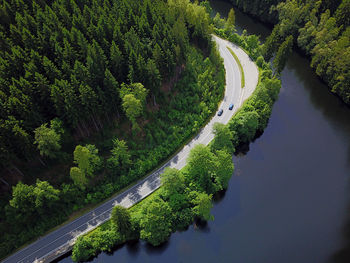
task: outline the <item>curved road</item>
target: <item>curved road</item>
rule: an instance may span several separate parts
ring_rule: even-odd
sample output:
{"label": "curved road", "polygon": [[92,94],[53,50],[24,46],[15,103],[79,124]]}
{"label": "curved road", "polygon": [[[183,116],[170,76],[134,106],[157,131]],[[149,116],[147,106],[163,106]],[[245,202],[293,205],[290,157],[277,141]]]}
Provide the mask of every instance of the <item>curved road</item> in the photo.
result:
{"label": "curved road", "polygon": [[[219,108],[224,110],[222,116],[215,115],[210,121],[189,144],[188,144],[176,155],[164,165],[146,178],[124,192],[108,201],[86,214],[50,233],[12,255],[2,262],[6,263],[43,262],[49,262],[70,249],[78,236],[87,232],[109,219],[111,210],[115,204],[119,204],[126,207],[129,207],[146,197],[160,186],[160,180],[159,176],[166,167],[170,167],[180,169],[184,167],[190,150],[197,144],[201,143],[207,145],[213,138],[212,129],[214,122],[219,122],[227,124],[233,115],[242,104],[244,100],[250,96],[256,87],[258,80],[258,69],[245,52],[237,46],[213,35],[220,53],[224,60],[224,64],[226,72],[226,83],[225,96]],[[241,80],[239,68],[234,59],[226,47],[229,46],[237,55],[244,69],[246,86],[242,89],[240,84]],[[228,108],[230,103],[234,103],[234,107],[231,112]]]}

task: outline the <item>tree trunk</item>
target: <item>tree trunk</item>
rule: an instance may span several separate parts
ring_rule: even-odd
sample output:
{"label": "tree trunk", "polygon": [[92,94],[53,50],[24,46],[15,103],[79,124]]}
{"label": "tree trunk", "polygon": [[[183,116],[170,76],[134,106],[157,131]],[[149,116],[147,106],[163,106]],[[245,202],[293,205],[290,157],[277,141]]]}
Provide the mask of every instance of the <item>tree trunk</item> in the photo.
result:
{"label": "tree trunk", "polygon": [[96,119],[98,124],[101,130],[102,128],[103,130],[103,125],[99,116],[100,115],[96,115]]}
{"label": "tree trunk", "polygon": [[38,159],[41,163],[43,166],[47,166],[46,165],[40,157],[38,157]]}
{"label": "tree trunk", "polygon": [[157,105],[155,95],[153,93],[153,101],[155,107]]}
{"label": "tree trunk", "polygon": [[84,128],[87,135],[88,138],[90,135],[90,131],[87,127],[85,121],[82,122]]}
{"label": "tree trunk", "polygon": [[0,181],[1,181],[9,187],[10,187],[10,186],[5,180],[0,177]]}
{"label": "tree trunk", "polygon": [[8,170],[10,174],[13,174],[13,171],[8,167],[5,169]]}
{"label": "tree trunk", "polygon": [[20,175],[24,177],[24,174],[14,165],[11,166],[20,174]]}
{"label": "tree trunk", "polygon": [[77,127],[79,131],[81,137],[85,137],[85,135],[81,126],[79,122],[77,126]]}
{"label": "tree trunk", "polygon": [[110,118],[108,113],[105,114],[105,115],[109,124],[111,123]]}
{"label": "tree trunk", "polygon": [[99,129],[95,120],[94,115],[92,115],[92,118],[91,118],[93,122],[97,132],[98,130],[99,132]]}

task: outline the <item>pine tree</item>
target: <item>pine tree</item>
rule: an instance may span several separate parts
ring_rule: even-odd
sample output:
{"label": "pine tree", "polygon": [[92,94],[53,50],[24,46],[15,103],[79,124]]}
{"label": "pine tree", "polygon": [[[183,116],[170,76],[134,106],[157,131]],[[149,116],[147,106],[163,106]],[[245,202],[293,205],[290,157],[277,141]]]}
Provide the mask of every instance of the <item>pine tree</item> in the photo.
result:
{"label": "pine tree", "polygon": [[286,64],[288,58],[292,52],[293,42],[293,36],[289,36],[281,45],[278,50],[275,58],[273,63],[277,74],[280,74],[284,68]]}

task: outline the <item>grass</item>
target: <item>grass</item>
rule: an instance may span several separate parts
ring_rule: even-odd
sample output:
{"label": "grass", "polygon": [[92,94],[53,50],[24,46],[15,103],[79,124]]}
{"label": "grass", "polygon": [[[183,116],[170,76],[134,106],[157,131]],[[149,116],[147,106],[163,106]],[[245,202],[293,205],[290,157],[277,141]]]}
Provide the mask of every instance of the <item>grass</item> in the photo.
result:
{"label": "grass", "polygon": [[240,70],[241,76],[241,88],[244,88],[245,84],[245,77],[242,65],[236,54],[233,52],[231,48],[227,47],[227,48],[230,52],[236,61],[236,62],[238,65]]}

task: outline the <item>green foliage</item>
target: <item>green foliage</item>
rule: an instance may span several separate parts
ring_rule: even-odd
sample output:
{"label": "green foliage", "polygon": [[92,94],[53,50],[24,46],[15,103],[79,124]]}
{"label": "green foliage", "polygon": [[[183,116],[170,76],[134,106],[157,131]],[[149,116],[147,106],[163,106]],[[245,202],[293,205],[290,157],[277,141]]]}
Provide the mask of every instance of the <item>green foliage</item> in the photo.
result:
{"label": "green foliage", "polygon": [[209,148],[201,144],[197,144],[191,151],[187,160],[188,165],[186,170],[187,176],[192,183],[197,185],[198,189],[199,189],[208,193],[213,193],[215,190],[215,185],[213,184],[215,164],[214,161],[215,155],[211,152]]}
{"label": "green foliage", "polygon": [[173,231],[178,230],[184,230],[193,220],[193,213],[191,209],[191,205],[187,191],[187,187],[184,176],[182,172],[176,169],[170,168],[166,168],[161,175],[162,189],[161,187],[160,195],[169,205],[172,211],[172,227]]}
{"label": "green foliage", "polygon": [[56,157],[58,152],[61,148],[60,140],[61,138],[60,134],[55,131],[55,129],[47,127],[47,124],[43,124],[34,131],[35,135],[35,142],[33,143],[37,144],[38,150],[40,151],[40,155],[45,156],[52,158]]}
{"label": "green foliage", "polygon": [[209,148],[201,144],[197,144],[191,151],[187,160],[188,165],[187,165],[185,170],[186,178],[190,183],[189,184],[190,186],[198,191],[203,191],[210,194],[223,189],[227,188],[229,178],[230,178],[233,172],[233,166],[230,154],[226,151],[225,147],[220,149],[220,148],[217,149],[215,154],[211,152]]}
{"label": "green foliage", "polygon": [[262,21],[271,23],[276,21],[277,19],[277,12],[272,9],[271,11],[271,6],[277,4],[284,0],[257,0],[259,1],[251,0],[231,0],[231,2],[241,10],[243,10],[243,12],[248,13],[254,16],[259,17]]}
{"label": "green foliage", "polygon": [[[120,92],[123,86],[118,83],[126,83],[127,79],[114,77],[113,69],[109,63],[104,73],[103,86],[99,85],[101,90],[97,90],[90,94],[90,88],[94,86],[88,83],[77,90],[73,90],[74,85],[70,85],[70,80],[62,80],[61,72],[55,71],[56,60],[50,56],[50,61],[44,58],[44,67],[50,68],[50,78],[54,83],[50,89],[50,99],[57,102],[57,112],[69,109],[72,114],[63,114],[63,124],[67,134],[62,137],[62,143],[68,140],[66,145],[62,144],[62,151],[70,151],[73,144],[72,126],[74,122],[77,126],[74,135],[74,139],[89,136],[96,144],[104,157],[108,160],[112,155],[107,154],[113,146],[112,138],[117,135],[120,141],[124,140],[128,146],[128,151],[130,155],[130,164],[122,166],[120,156],[117,169],[111,169],[111,162],[107,161],[107,169],[101,170],[101,175],[93,180],[86,174],[82,174],[78,166],[72,170],[77,179],[73,180],[74,184],[62,185],[61,198],[58,202],[60,206],[59,214],[49,213],[53,216],[43,218],[40,222],[36,221],[17,224],[17,227],[0,237],[4,249],[0,253],[7,253],[20,244],[29,240],[51,227],[63,222],[68,214],[83,207],[87,204],[99,202],[143,176],[175,151],[183,142],[196,133],[216,109],[224,90],[225,77],[222,61],[214,45],[205,44],[211,38],[201,39],[197,36],[193,39],[192,34],[188,33],[189,42],[185,53],[174,45],[174,52],[180,51],[184,57],[177,67],[177,74],[161,90],[157,83],[164,78],[171,67],[171,54],[164,45],[159,42],[160,57],[145,61],[148,72],[148,76],[155,76],[151,87],[147,79],[140,79],[150,94],[150,100],[155,107],[150,111],[144,107],[144,114],[139,126],[141,136],[132,136],[123,130],[124,124],[118,116],[122,111]],[[8,131],[5,138],[0,136],[1,145],[8,145],[12,149],[22,148],[16,151],[29,156],[33,144],[30,137],[21,127],[23,123],[9,117],[4,124],[0,122],[1,127],[5,127]],[[194,218],[187,198],[172,198],[174,209],[180,209],[174,213],[176,219],[172,220],[172,229],[184,229]],[[71,78],[76,83],[90,78],[90,74],[84,62],[75,61],[71,63],[75,76]],[[124,40],[115,29],[114,34],[119,37],[113,39],[122,53],[122,63],[129,61],[124,49]],[[92,136],[94,131],[101,129],[105,120],[112,124],[118,120],[118,126],[113,125],[108,129],[101,130],[101,136]],[[87,106],[93,112],[91,119],[87,120],[87,113],[78,105],[83,97],[85,102],[84,110]],[[12,222],[17,212],[12,209],[6,216],[6,222],[3,227]],[[158,39],[164,39],[160,28],[156,26],[152,34]],[[86,102],[96,102],[102,100],[112,100],[109,104],[90,105]],[[98,44],[103,49],[103,53],[108,58],[108,45]],[[192,47],[193,41],[197,41],[204,50]],[[128,68],[123,64],[120,68],[124,77]],[[12,138],[12,130],[16,131],[16,144]],[[0,152],[1,156],[8,158],[8,152]],[[154,0],[151,9],[158,8]],[[100,53],[99,48],[95,46],[95,54]],[[95,170],[92,175],[98,175],[100,170]],[[79,54],[85,52],[81,49],[77,49]],[[103,91],[108,91],[108,96],[103,95]],[[102,107],[103,116],[98,114]],[[74,107],[79,107],[79,111],[74,111]],[[183,13],[177,12],[175,18]],[[80,91],[84,92],[84,96],[80,96]],[[40,231],[31,231],[40,227]],[[89,55],[95,56],[92,50]],[[67,180],[61,177],[56,180]],[[136,45],[137,49],[143,45]],[[128,88],[132,84],[125,84]],[[91,81],[102,81],[95,79]],[[104,177],[101,181],[102,173]]]}
{"label": "green foliage", "polygon": [[265,42],[262,49],[262,53],[266,61],[269,62],[273,56],[274,53],[276,49],[277,49],[280,42],[279,30],[278,26],[275,26],[272,32],[268,37]]}
{"label": "green foliage", "polygon": [[72,259],[77,262],[87,261],[98,253],[98,252],[103,251],[110,252],[114,246],[118,244],[122,244],[126,240],[119,233],[110,229],[102,230],[96,229],[92,235],[80,236],[75,243],[72,252]]}
{"label": "green foliage", "polygon": [[[233,149],[238,143],[253,139],[257,130],[262,131],[266,126],[274,102],[277,98],[281,84],[280,80],[272,77],[272,73],[262,56],[260,47],[257,47],[258,57],[261,65],[264,69],[260,77],[260,83],[252,95],[244,104],[238,113],[233,117],[228,125],[215,124],[215,138],[210,146],[211,150],[203,145],[198,145],[191,151],[187,166],[181,172],[175,169],[167,168],[161,176],[162,186],[159,190],[131,208],[131,221],[134,233],[140,231],[140,237],[154,245],[158,245],[166,240],[172,231],[185,229],[196,218],[203,220],[212,220],[213,216],[209,213],[212,207],[212,193],[228,188],[228,183],[233,171],[232,157],[227,148]],[[80,254],[86,258],[96,255],[99,250],[107,251],[113,246],[126,241],[117,238],[114,244],[110,244],[109,248],[94,240],[99,236],[98,240],[110,239],[106,229],[111,229],[106,224],[82,238],[88,242],[79,242],[73,249],[73,260],[79,260],[76,256],[81,249]],[[236,40],[246,45],[245,38],[237,37]],[[210,195],[202,190],[211,190]],[[85,256],[83,251],[89,251]]]}
{"label": "green foliage", "polygon": [[[143,176],[171,154],[186,140],[198,131],[216,109],[224,90],[224,70],[220,56],[211,41],[212,28],[207,10],[209,6],[193,4],[188,1],[143,1],[128,0],[102,2],[88,1],[82,5],[75,1],[44,1],[37,5],[21,1],[17,5],[11,0],[5,0],[3,5],[8,6],[6,18],[0,28],[0,129],[0,167],[22,170],[28,182],[39,176],[62,186],[57,210],[44,210],[40,220],[24,220],[19,210],[9,206],[1,211],[7,218],[0,223],[0,228],[9,230],[0,237],[1,245],[0,255],[5,255],[15,248],[65,220],[70,213],[83,207],[87,204],[99,202]],[[34,130],[45,123],[60,136],[61,149],[56,162],[48,161],[45,167],[33,161],[38,153],[34,146]],[[123,83],[142,105],[142,116],[133,126],[140,136],[132,136],[125,129],[122,93]],[[68,177],[72,147],[94,142],[105,159],[116,157],[113,161],[107,161],[107,167],[95,165],[94,158],[90,159],[86,150],[78,151],[79,164],[71,169],[72,184],[66,184]],[[193,218],[188,199],[172,198],[177,217],[172,223],[172,229],[184,228]],[[117,135],[120,141],[125,141],[128,146],[128,154],[122,154],[123,148],[108,153],[113,146],[112,138]]]}
{"label": "green foliage", "polygon": [[[268,1],[264,0],[253,1],[239,0],[230,0],[235,5],[236,5],[245,12],[253,15],[261,20],[276,24],[271,34],[266,40],[263,49],[263,55],[266,61],[270,60],[278,49],[279,45],[284,42],[290,34],[297,40],[298,47],[304,51],[306,55],[311,56],[311,65],[315,70],[316,74],[322,78],[329,86],[332,92],[336,93],[345,103],[350,104],[350,81],[349,65],[350,33],[350,0],[345,0],[329,1],[331,0],[315,1],[281,0],[272,0]],[[282,58],[278,71],[281,71],[281,67],[284,62]]]}
{"label": "green foliage", "polygon": [[75,262],[86,261],[91,258],[94,254],[95,250],[94,252],[93,242],[91,238],[85,237],[79,237],[75,243],[72,252],[72,258]]}
{"label": "green foliage", "polygon": [[256,61],[257,66],[261,68],[262,68],[264,64],[264,60],[263,56],[259,56]]}
{"label": "green foliage", "polygon": [[245,143],[250,142],[254,137],[258,128],[259,121],[258,123],[259,116],[258,113],[253,110],[254,111],[248,111],[240,110],[236,115],[229,123],[230,130],[232,130],[236,131],[238,137],[240,142]]}
{"label": "green foliage", "polygon": [[70,176],[73,181],[77,186],[83,190],[85,189],[89,182],[89,177],[94,177],[96,171],[100,169],[102,163],[101,159],[98,155],[98,149],[93,145],[88,145],[84,146],[78,145],[75,149],[73,154],[74,156],[74,162],[79,166],[70,168]]}
{"label": "green foliage", "polygon": [[148,242],[154,246],[158,246],[159,245],[167,240],[172,230],[171,227],[171,219],[172,215],[170,206],[160,198],[157,198],[148,203],[146,207],[143,208],[143,216],[140,221],[140,225],[141,229],[140,233],[140,237]]}
{"label": "green foliage", "polygon": [[239,68],[241,75],[241,88],[244,88],[245,86],[245,77],[243,67],[240,61],[237,56],[233,51],[231,48],[227,47],[227,48],[230,52],[234,58]]}
{"label": "green foliage", "polygon": [[136,118],[140,116],[143,110],[144,104],[145,106],[146,97],[148,92],[141,83],[134,83],[132,84],[127,86],[126,84],[122,84],[122,86],[120,90],[120,96],[122,100],[122,106],[125,113],[128,118],[132,123],[134,128],[136,123]]}
{"label": "green foliage", "polygon": [[170,196],[176,193],[181,193],[184,191],[185,185],[184,178],[182,174],[179,170],[172,168],[166,168],[162,174],[160,175],[161,179],[162,187],[163,191],[165,192],[167,196]]}
{"label": "green foliage", "polygon": [[350,26],[350,1],[348,0],[342,0],[341,4],[338,7],[334,15],[335,19],[336,18],[338,26],[341,26],[346,27]]}
{"label": "green foliage", "polygon": [[245,37],[246,46],[245,47],[248,52],[250,56],[253,60],[256,60],[257,65],[258,63],[258,56],[261,55],[261,50],[259,36],[254,35],[250,35]]}
{"label": "green foliage", "polygon": [[70,176],[74,183],[76,185],[80,188],[84,190],[88,184],[88,178],[87,178],[85,173],[78,167],[71,167],[70,172]]}
{"label": "green foliage", "polygon": [[[93,133],[101,130],[110,123],[110,117],[116,118],[123,109],[121,98],[117,97],[119,83],[143,83],[146,89],[152,91],[153,95],[161,97],[160,86],[163,79],[172,77],[176,67],[184,63],[185,55],[190,44],[196,43],[203,49],[209,47],[211,27],[209,16],[206,12],[206,7],[193,4],[188,1],[152,1],[148,0],[140,2],[123,0],[102,2],[88,1],[83,5],[75,1],[42,1],[38,5],[21,1],[17,4],[12,0],[5,0],[2,5],[2,25],[0,29],[1,42],[0,59],[0,116],[1,130],[11,142],[3,144],[5,158],[1,158],[1,165],[6,164],[6,159],[18,159],[25,163],[27,155],[32,155],[35,150],[32,146],[34,129],[58,117],[72,137],[87,138]],[[19,134],[8,132],[2,125],[9,119],[14,119],[16,127],[27,140],[18,140]],[[144,107],[145,100],[134,94]]]}
{"label": "green foliage", "polygon": [[278,79],[273,77],[272,71],[270,67],[270,63],[266,63],[262,55],[266,50],[260,46],[258,38],[249,36],[245,34],[240,35],[236,34],[227,35],[223,30],[216,29],[216,34],[228,39],[228,40],[244,47],[245,47],[251,58],[255,59],[260,69],[260,78],[258,86],[251,97],[246,101],[242,107],[237,113],[229,122],[228,126],[230,131],[234,134],[233,146],[235,147],[239,144],[249,143],[255,136],[257,132],[262,132],[267,126],[270,115],[271,115],[273,103],[277,100],[281,85],[281,81]]}
{"label": "green foliage", "polygon": [[211,199],[212,199],[212,196],[202,192],[192,191],[190,194],[191,198],[191,202],[194,206],[192,209],[195,216],[206,221],[210,220],[214,220],[214,216],[210,214],[210,211],[213,206]]}
{"label": "green foliage", "polygon": [[134,123],[136,122],[136,118],[142,113],[142,105],[140,100],[136,99],[134,95],[132,94],[127,94],[122,98],[123,103],[122,103],[124,111],[125,111],[126,115],[131,122]]}
{"label": "green foliage", "polygon": [[99,156],[98,155],[98,149],[93,145],[88,145],[84,146],[78,145],[75,149],[73,155],[74,153],[74,162],[76,163],[83,174],[89,177],[93,177],[94,176],[94,172],[98,170],[99,169],[101,164],[101,160]]}
{"label": "green foliage", "polygon": [[121,235],[126,236],[130,233],[131,229],[131,218],[128,210],[125,208],[118,205],[114,207],[111,214],[111,220],[116,231],[121,234]]}
{"label": "green foliage", "polygon": [[34,186],[31,185],[29,186],[20,182],[15,186],[13,187],[12,196],[12,198],[9,203],[12,207],[24,213],[31,212],[35,209],[35,205],[33,205],[35,202],[34,190]]}
{"label": "green foliage", "polygon": [[290,36],[286,38],[286,39],[281,45],[278,50],[275,58],[273,62],[274,66],[276,70],[277,74],[280,74],[284,68],[288,59],[292,52],[293,40],[293,36]]}
{"label": "green foliage", "polygon": [[126,169],[130,167],[131,163],[131,154],[130,154],[127,146],[125,141],[123,140],[114,139],[113,142],[113,147],[111,151],[111,156],[107,161],[108,168],[112,171],[112,174],[118,174],[117,171],[126,171]]}
{"label": "green foliage", "polygon": [[228,14],[228,15],[225,27],[227,28],[232,27],[236,26],[235,25],[235,13],[233,8],[231,8]]}
{"label": "green foliage", "polygon": [[45,209],[51,209],[57,200],[59,200],[59,195],[60,191],[52,186],[46,181],[40,181],[38,178],[33,192],[35,197],[35,208],[39,210],[39,212],[44,212]]}
{"label": "green foliage", "polygon": [[217,187],[217,191],[227,189],[229,181],[233,173],[234,169],[233,161],[232,160],[232,156],[225,148],[221,148],[221,149],[216,151],[216,171],[215,169],[216,176],[215,180],[216,180]]}
{"label": "green foliage", "polygon": [[219,13],[216,13],[215,17],[213,18],[213,22],[215,27],[220,29],[224,28],[225,24],[226,24],[225,19],[221,18],[221,17]]}
{"label": "green foliage", "polygon": [[16,221],[25,222],[30,222],[34,220],[37,220],[36,216],[43,214],[44,212],[51,211],[59,199],[60,191],[52,187],[48,182],[37,179],[35,186],[31,185],[27,185],[20,182],[15,186],[13,188],[12,198],[9,203],[11,207],[16,210]]}
{"label": "green foliage", "polygon": [[228,152],[232,154],[235,150],[232,142],[234,139],[234,137],[232,133],[229,128],[225,125],[221,123],[215,123],[213,127],[213,132],[215,136],[213,140],[210,145],[211,151],[215,152],[218,150],[224,149]]}

